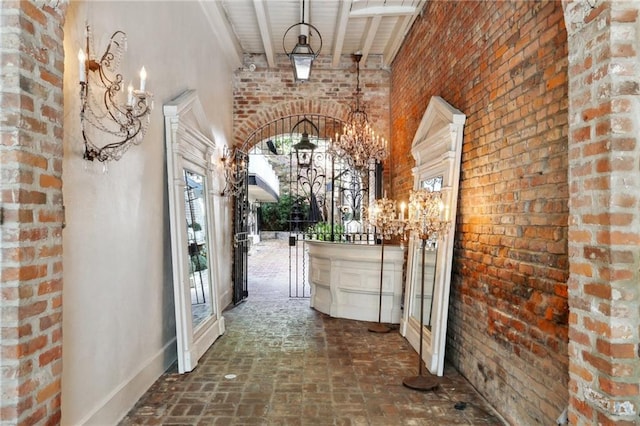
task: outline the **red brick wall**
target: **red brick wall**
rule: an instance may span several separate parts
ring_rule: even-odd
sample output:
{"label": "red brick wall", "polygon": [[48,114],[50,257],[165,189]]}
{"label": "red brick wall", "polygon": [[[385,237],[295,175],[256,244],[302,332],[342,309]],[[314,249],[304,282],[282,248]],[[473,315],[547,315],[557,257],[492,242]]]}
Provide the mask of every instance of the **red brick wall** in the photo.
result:
{"label": "red brick wall", "polygon": [[48,2],[13,1],[0,5],[2,33],[0,48],[1,62],[0,91],[0,198],[2,211],[0,268],[2,286],[0,292],[0,418],[4,424],[31,425],[59,424],[62,359],[62,229],[63,217],[61,183],[62,151],[62,83],[63,63],[62,28],[65,2],[55,8]]}
{"label": "red brick wall", "polygon": [[570,58],[569,69],[571,93],[570,101],[569,166],[571,206],[570,213],[569,251],[571,262],[569,285],[570,317],[570,403],[569,421],[571,425],[636,425],[640,423],[640,205],[640,86],[638,81],[640,58],[640,4],[636,2],[566,2],[566,18],[569,35]]}
{"label": "red brick wall", "polygon": [[417,19],[392,67],[391,113],[392,127],[391,186],[395,198],[406,200],[413,183],[410,144],[431,96],[438,95],[467,115],[463,146],[448,335],[447,359],[457,367],[508,421],[521,425],[552,425],[568,403],[568,325],[567,280],[569,271],[567,247],[569,194],[567,180],[568,156],[567,135],[568,129],[567,38],[561,2],[457,2],[433,1],[426,4],[423,15]]}

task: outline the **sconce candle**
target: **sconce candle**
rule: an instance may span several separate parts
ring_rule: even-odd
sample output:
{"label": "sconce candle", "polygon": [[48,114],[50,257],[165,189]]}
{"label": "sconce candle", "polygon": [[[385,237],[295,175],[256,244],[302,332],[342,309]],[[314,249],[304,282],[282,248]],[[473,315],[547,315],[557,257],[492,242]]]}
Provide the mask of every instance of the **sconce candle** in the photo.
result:
{"label": "sconce candle", "polygon": [[144,65],[141,69],[140,74],[140,91],[143,92],[144,92],[146,83],[147,73],[145,68]]}
{"label": "sconce candle", "polygon": [[243,193],[246,189],[247,182],[246,178],[247,174],[247,163],[248,155],[237,148],[233,148],[232,152],[227,145],[223,145],[220,159],[220,163],[224,169],[225,181],[225,186],[221,193],[222,196],[232,196],[236,197]]}
{"label": "sconce candle", "polygon": [[79,69],[79,79],[80,83],[84,83],[86,80],[86,56],[84,52],[80,49],[78,53]]}
{"label": "sconce candle", "polygon": [[134,101],[133,91],[133,87],[131,81],[128,86],[128,93],[127,102],[127,106],[132,106]]}

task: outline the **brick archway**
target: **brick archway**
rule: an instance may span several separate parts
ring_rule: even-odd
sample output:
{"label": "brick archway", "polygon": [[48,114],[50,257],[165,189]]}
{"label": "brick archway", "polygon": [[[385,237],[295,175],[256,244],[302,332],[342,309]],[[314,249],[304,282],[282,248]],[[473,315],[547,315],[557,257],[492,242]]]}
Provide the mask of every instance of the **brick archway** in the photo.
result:
{"label": "brick archway", "polygon": [[314,114],[337,118],[340,120],[345,120],[350,110],[350,106],[336,102],[309,99],[309,100],[286,101],[270,105],[264,108],[245,119],[240,120],[236,125],[236,130],[234,136],[233,146],[241,146],[255,130],[269,123],[277,120],[283,117],[294,115]]}

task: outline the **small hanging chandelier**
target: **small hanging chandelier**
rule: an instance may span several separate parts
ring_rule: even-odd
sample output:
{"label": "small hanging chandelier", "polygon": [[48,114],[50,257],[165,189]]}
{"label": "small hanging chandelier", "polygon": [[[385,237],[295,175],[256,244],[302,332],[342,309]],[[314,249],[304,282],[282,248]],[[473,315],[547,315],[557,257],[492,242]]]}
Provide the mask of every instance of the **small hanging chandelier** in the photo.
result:
{"label": "small hanging chandelier", "polygon": [[357,82],[355,96],[355,104],[350,113],[343,129],[342,135],[336,134],[336,140],[332,142],[331,150],[336,156],[346,157],[352,166],[359,170],[367,169],[372,165],[385,159],[388,155],[387,143],[385,139],[379,135],[377,135],[369,123],[367,115],[361,101],[362,92],[359,85],[360,81],[359,63],[362,57],[361,53],[354,53],[353,58],[356,63],[356,74]]}

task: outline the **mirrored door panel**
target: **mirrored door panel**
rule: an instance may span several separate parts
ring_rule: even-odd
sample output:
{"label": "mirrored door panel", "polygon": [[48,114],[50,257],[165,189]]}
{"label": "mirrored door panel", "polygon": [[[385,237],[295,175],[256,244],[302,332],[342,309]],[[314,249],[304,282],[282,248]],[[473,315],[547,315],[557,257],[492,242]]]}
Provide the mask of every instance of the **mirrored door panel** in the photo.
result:
{"label": "mirrored door panel", "polygon": [[214,314],[212,281],[210,275],[209,261],[211,257],[209,252],[205,191],[206,182],[204,176],[185,169],[184,174],[185,185],[184,189],[186,220],[187,244],[188,268],[192,323],[194,330],[205,320]]}
{"label": "mirrored door panel", "polygon": [[[410,305],[410,317],[418,324],[422,315],[423,321],[423,325],[430,331],[432,322],[431,317],[433,302],[433,295],[435,280],[435,263],[437,246],[437,242],[433,242],[427,241],[424,250],[424,265],[422,261],[422,248],[421,241],[414,245],[412,252],[413,259],[412,264],[414,269],[412,274],[420,281],[424,278],[424,286],[422,286],[422,282],[413,286],[413,301]],[[420,293],[424,287],[424,295]]]}

